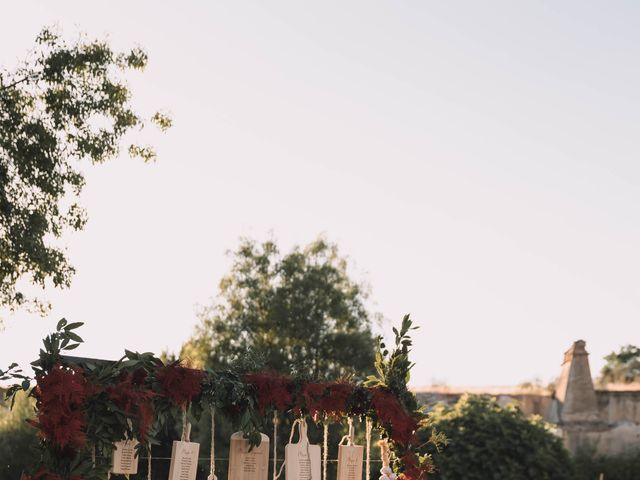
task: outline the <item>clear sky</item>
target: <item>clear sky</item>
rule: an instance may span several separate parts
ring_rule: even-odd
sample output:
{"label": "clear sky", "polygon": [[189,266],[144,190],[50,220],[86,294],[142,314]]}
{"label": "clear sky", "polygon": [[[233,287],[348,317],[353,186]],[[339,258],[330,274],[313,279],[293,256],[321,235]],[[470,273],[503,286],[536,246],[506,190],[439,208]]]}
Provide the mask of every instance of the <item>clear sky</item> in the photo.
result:
{"label": "clear sky", "polygon": [[163,106],[172,113],[176,125],[166,135],[152,138],[160,150],[157,164],[146,165],[125,156],[111,163],[87,169],[88,183],[82,198],[91,218],[85,231],[64,237],[77,272],[71,290],[48,294],[56,308],[47,320],[23,313],[5,317],[5,331],[0,333],[0,365],[35,358],[42,338],[62,315],[72,321],[85,321],[83,355],[116,358],[124,350],[177,350],[196,324],[196,304],[208,304],[229,264],[225,254],[243,235],[265,240],[272,233],[285,250],[323,233],[354,261],[356,276],[370,282],[375,309],[396,322],[408,311],[422,328],[416,334],[414,386],[443,381],[453,385],[514,384],[538,377],[547,382],[559,373],[563,353],[575,339],[586,339],[595,375],[605,354],[625,343],[640,344],[640,88],[640,4],[635,1],[491,1],[155,2],[5,1],[0,16],[0,65],[11,66],[28,50],[41,27],[57,22],[70,37],[81,31],[109,39],[116,48],[144,45],[151,57],[147,71],[132,78],[136,102],[146,113]]}

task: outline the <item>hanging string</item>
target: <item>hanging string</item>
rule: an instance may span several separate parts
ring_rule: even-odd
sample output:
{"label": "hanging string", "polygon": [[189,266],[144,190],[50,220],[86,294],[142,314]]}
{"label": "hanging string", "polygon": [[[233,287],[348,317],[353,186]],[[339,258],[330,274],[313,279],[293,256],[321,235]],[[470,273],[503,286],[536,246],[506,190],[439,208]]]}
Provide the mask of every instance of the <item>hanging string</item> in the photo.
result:
{"label": "hanging string", "polygon": [[381,451],[381,457],[383,469],[385,467],[389,467],[390,463],[390,453],[387,441],[386,439],[381,439],[383,440],[380,440],[379,444]]}
{"label": "hanging string", "polygon": [[365,480],[370,480],[371,470],[371,464],[370,466],[371,458],[371,444],[372,426],[372,422],[370,418],[366,416],[366,431],[366,453],[365,476]]}
{"label": "hanging string", "polygon": [[327,475],[328,453],[328,439],[329,425],[327,420],[325,417],[323,424],[323,480],[327,480]]}
{"label": "hanging string", "polygon": [[187,412],[186,407],[184,407],[182,413],[182,418],[183,426],[181,438],[181,441],[186,442],[190,442],[190,437],[191,425],[187,420]]}
{"label": "hanging string", "polygon": [[388,443],[386,439],[381,439],[379,444],[381,451],[382,467],[380,470],[381,475],[378,480],[396,480],[397,476],[390,467],[390,451]]}
{"label": "hanging string", "polygon": [[207,480],[217,480],[215,473],[215,408],[213,405],[211,408],[211,436],[210,459],[210,474]]}
{"label": "hanging string", "polygon": [[348,430],[347,434],[343,436],[339,443],[340,446],[346,439],[346,445],[350,446],[353,445],[354,430],[353,421],[352,417],[348,417],[347,422],[348,420]]}
{"label": "hanging string", "polygon": [[273,419],[273,480],[275,480],[278,478],[277,469],[277,428],[279,421],[278,417],[277,410],[274,410]]}
{"label": "hanging string", "polygon": [[148,446],[147,469],[147,480],[152,480],[152,459],[151,448],[151,444],[149,441]]}

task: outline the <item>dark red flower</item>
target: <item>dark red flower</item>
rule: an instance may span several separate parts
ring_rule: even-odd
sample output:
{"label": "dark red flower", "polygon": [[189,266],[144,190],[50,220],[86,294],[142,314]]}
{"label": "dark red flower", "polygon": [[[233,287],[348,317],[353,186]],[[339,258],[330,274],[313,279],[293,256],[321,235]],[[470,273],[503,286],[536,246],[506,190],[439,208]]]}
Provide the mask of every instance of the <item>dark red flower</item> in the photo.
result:
{"label": "dark red flower", "polygon": [[328,392],[328,383],[324,382],[320,382],[316,383],[311,383],[305,384],[302,390],[302,394],[308,411],[311,416],[315,418],[324,412],[323,406],[325,398]]}
{"label": "dark red flower", "polygon": [[400,476],[400,480],[426,480],[427,476],[427,472],[419,466],[418,458],[414,452],[406,452],[401,458],[401,462],[403,470]]}
{"label": "dark red flower", "polygon": [[348,403],[353,394],[355,389],[354,385],[346,382],[334,382],[329,385],[329,394],[323,403],[323,408],[326,413],[335,417],[346,414],[348,409]]}
{"label": "dark red flower", "polygon": [[144,386],[143,382],[146,377],[146,372],[141,369],[137,369],[132,375],[124,371],[118,383],[112,386],[107,388],[108,398],[130,418],[136,418],[138,421],[138,436],[140,440],[144,440],[149,429],[153,421],[153,416],[154,412],[153,405],[154,392]]}
{"label": "dark red flower", "polygon": [[33,424],[39,428],[41,436],[52,443],[59,450],[71,455],[81,449],[85,444],[86,439],[85,432],[86,422],[84,410],[84,403],[93,390],[80,369],[70,369],[57,365],[47,374],[36,377],[37,385],[35,394],[38,404],[38,414],[37,419]]}
{"label": "dark red flower", "polygon": [[286,377],[280,375],[274,372],[263,372],[249,374],[245,376],[245,381],[255,387],[257,394],[258,409],[262,414],[268,407],[273,407],[282,412],[286,411],[291,405],[293,397],[291,393],[291,381]]}
{"label": "dark red flower", "polygon": [[316,417],[320,414],[325,414],[332,417],[336,420],[347,413],[349,400],[353,394],[355,388],[352,384],[345,382],[319,382],[317,383],[309,383],[304,386],[302,391],[308,411],[311,416]]}
{"label": "dark red flower", "polygon": [[[21,476],[21,480],[66,480],[63,476],[49,471],[42,466],[36,473],[32,475],[28,475],[24,474]],[[83,480],[83,477],[79,475],[74,475],[69,477],[69,480]]]}
{"label": "dark red flower", "polygon": [[406,447],[414,438],[417,425],[417,420],[407,412],[398,399],[390,392],[377,387],[372,390],[372,405],[380,422],[390,427],[391,431],[390,437],[394,441]]}
{"label": "dark red flower", "polygon": [[204,371],[192,369],[181,366],[179,362],[175,362],[168,365],[160,367],[157,376],[163,395],[168,398],[176,405],[184,408],[200,393],[202,380],[204,379]]}
{"label": "dark red flower", "polygon": [[133,373],[132,379],[132,383],[135,385],[143,385],[147,377],[147,373],[144,369],[140,368],[137,368]]}

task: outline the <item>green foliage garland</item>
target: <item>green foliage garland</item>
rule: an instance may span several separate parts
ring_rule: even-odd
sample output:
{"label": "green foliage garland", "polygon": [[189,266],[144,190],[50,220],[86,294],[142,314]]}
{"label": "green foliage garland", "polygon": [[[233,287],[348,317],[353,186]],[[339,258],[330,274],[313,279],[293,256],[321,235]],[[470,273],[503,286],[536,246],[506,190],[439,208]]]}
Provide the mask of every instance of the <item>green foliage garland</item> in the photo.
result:
{"label": "green foliage garland", "polygon": [[424,415],[407,386],[411,365],[409,358],[411,320],[406,316],[399,331],[395,330],[397,347],[390,353],[382,342],[376,363],[378,376],[369,378],[365,384],[349,382],[315,382],[303,377],[286,376],[266,371],[253,372],[205,371],[189,369],[176,362],[165,365],[151,353],[138,353],[125,350],[125,355],[115,362],[70,357],[62,354],[77,347],[82,340],[75,332],[81,323],[68,324],[64,319],[58,323],[56,332],[46,337],[38,359],[32,365],[35,372],[35,388],[30,388],[30,380],[14,368],[0,374],[23,380],[7,391],[10,398],[22,389],[35,399],[37,416],[31,423],[38,428],[41,441],[40,468],[33,472],[34,480],[90,480],[104,478],[110,466],[108,461],[114,442],[128,438],[140,439],[139,449],[158,443],[157,434],[166,430],[169,420],[185,412],[193,421],[206,408],[213,408],[230,418],[236,428],[242,431],[252,444],[260,444],[260,435],[274,411],[294,416],[309,415],[317,421],[340,420],[348,416],[370,417],[390,446],[395,459],[394,468],[408,480],[421,480],[432,468],[431,456],[418,454],[419,436],[416,432]]}

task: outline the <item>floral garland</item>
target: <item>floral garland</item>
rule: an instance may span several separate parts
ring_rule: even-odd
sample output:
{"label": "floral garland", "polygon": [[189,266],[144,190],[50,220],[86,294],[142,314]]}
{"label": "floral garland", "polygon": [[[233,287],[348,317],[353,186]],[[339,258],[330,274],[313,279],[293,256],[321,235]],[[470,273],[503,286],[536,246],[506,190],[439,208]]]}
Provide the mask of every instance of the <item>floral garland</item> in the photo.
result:
{"label": "floral garland", "polygon": [[[157,443],[155,436],[170,418],[176,418],[180,411],[196,415],[205,407],[214,407],[233,422],[254,445],[260,443],[260,431],[265,429],[265,420],[274,410],[282,414],[309,415],[316,421],[339,421],[347,416],[369,416],[389,444],[394,460],[394,470],[405,480],[423,480],[432,469],[431,457],[419,455],[420,447],[416,433],[424,417],[407,385],[412,364],[408,361],[411,321],[406,315],[398,332],[395,328],[396,348],[390,355],[382,341],[376,360],[377,375],[362,383],[344,381],[328,382],[313,382],[271,372],[254,372],[242,375],[228,371],[204,371],[187,368],[178,361],[165,365],[151,353],[126,352],[117,363],[68,357],[61,353],[77,347],[82,340],[74,331],[81,323],[69,324],[64,320],[58,323],[56,332],[46,338],[38,360],[34,364],[36,386],[29,392],[36,400],[37,416],[31,423],[39,429],[43,456],[30,480],[90,480],[104,478],[110,466],[107,459],[115,441],[136,437],[142,442]],[[29,379],[20,374],[15,375],[24,381],[8,389],[7,397],[12,397],[19,390],[30,391]],[[102,459],[96,460],[96,450]]]}

